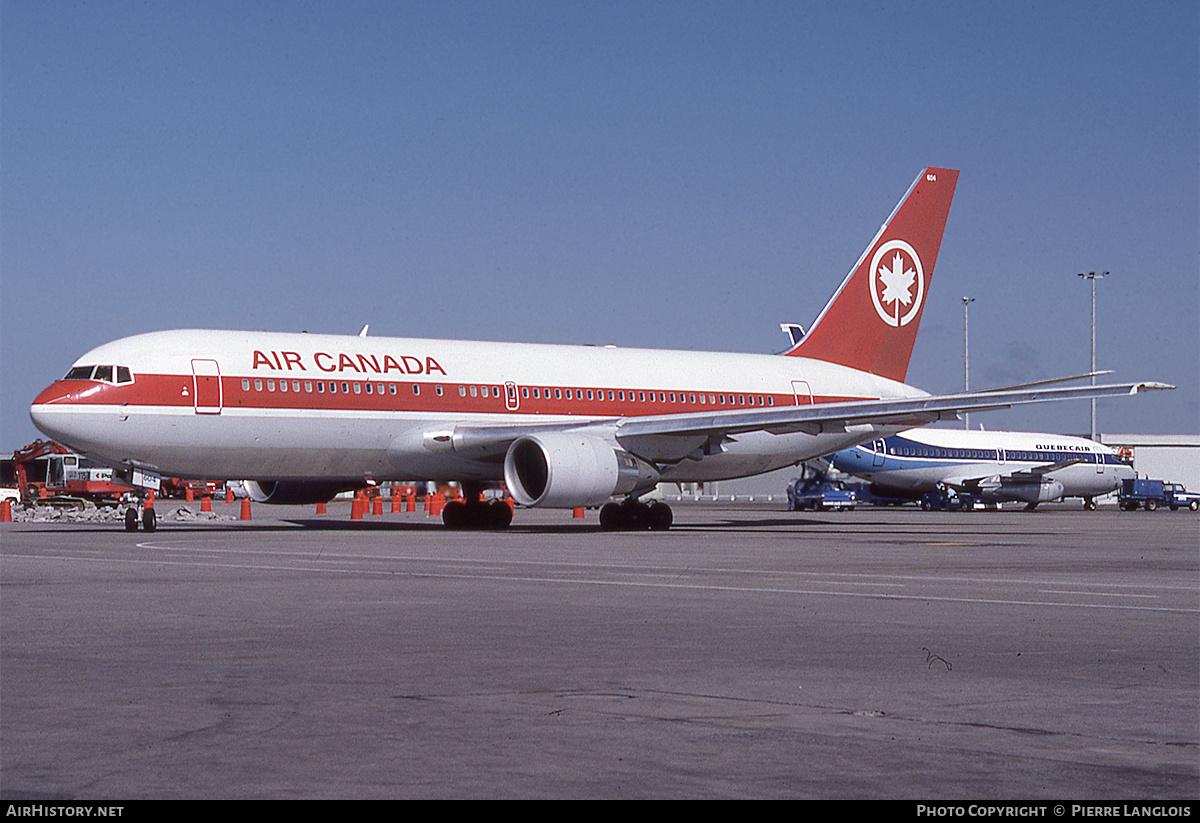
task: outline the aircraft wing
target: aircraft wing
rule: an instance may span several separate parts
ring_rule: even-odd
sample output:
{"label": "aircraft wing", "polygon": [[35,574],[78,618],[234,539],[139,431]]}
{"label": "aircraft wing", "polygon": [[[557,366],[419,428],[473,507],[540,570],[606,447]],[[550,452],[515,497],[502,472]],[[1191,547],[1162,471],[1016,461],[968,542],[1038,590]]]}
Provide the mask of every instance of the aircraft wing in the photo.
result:
{"label": "aircraft wing", "polygon": [[876,399],[781,407],[600,419],[585,423],[567,422],[489,427],[459,426],[450,431],[430,435],[427,439],[431,448],[450,448],[465,457],[483,460],[500,460],[513,440],[524,435],[553,431],[577,431],[613,439],[629,452],[653,463],[674,463],[687,458],[700,459],[705,454],[720,450],[720,443],[744,432],[763,431],[775,434],[802,432],[816,435],[824,432],[863,433],[863,441],[871,439],[878,427],[911,428],[944,419],[956,419],[958,412],[1002,409],[1017,405],[1080,398],[1136,394],[1140,391],[1175,388],[1161,383],[1146,382],[1078,387],[984,391],[902,398]]}
{"label": "aircraft wing", "polygon": [[1023,481],[1040,481],[1046,474],[1078,464],[1083,461],[1079,459],[1071,459],[1048,464],[1010,473],[1003,476],[1007,479]]}
{"label": "aircraft wing", "polygon": [[1030,483],[1043,481],[1047,474],[1081,463],[1081,459],[1072,459],[1002,474],[991,474],[975,477],[955,477],[941,481],[947,486],[959,492],[977,493],[1004,485],[1005,481]]}

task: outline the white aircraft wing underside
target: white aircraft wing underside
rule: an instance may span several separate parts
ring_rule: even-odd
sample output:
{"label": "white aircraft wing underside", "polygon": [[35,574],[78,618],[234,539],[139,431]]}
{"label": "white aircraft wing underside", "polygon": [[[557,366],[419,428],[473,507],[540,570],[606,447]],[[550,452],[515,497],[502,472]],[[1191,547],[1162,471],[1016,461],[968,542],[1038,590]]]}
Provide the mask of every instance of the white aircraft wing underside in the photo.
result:
{"label": "white aircraft wing underside", "polygon": [[869,440],[879,428],[910,428],[943,419],[954,419],[958,412],[1002,409],[1017,405],[1080,398],[1134,394],[1140,391],[1174,388],[1163,383],[1135,383],[1033,390],[1009,390],[968,392],[935,396],[878,399],[749,410],[714,411],[705,413],[596,419],[584,423],[566,421],[548,424],[479,427],[460,426],[435,438],[461,456],[484,461],[500,461],[511,443],[523,435],[554,431],[584,432],[616,443],[629,452],[654,463],[674,463],[689,457],[697,459],[720,450],[721,443],[733,440],[738,434],[757,431],[778,434],[803,432],[810,434],[863,432],[863,440]]}

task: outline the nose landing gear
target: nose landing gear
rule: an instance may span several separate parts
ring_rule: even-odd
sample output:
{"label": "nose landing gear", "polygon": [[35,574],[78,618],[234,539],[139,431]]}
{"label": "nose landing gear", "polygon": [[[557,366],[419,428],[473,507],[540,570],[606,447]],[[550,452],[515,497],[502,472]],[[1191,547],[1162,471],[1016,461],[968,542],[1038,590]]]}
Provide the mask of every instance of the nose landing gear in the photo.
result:
{"label": "nose landing gear", "polygon": [[147,532],[152,532],[156,530],[156,514],[153,504],[153,492],[148,492],[144,501],[130,501],[130,506],[126,510],[124,520],[126,531],[134,532],[138,530],[139,512],[139,505],[141,509],[140,518],[143,530]]}
{"label": "nose landing gear", "polygon": [[[156,514],[154,508],[143,508],[141,516],[142,528],[147,532],[153,532],[156,528]],[[125,513],[125,531],[137,531],[138,527],[138,509],[135,507],[129,507]]]}

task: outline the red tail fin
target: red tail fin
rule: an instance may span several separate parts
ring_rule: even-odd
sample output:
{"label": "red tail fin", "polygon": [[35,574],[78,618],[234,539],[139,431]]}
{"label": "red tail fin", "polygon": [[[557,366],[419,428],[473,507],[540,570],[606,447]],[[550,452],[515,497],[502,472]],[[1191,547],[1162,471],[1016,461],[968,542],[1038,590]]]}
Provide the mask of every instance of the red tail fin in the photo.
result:
{"label": "red tail fin", "polygon": [[786,354],[808,357],[859,369],[899,381],[904,380],[944,230],[959,171],[927,167],[916,180],[804,338]]}

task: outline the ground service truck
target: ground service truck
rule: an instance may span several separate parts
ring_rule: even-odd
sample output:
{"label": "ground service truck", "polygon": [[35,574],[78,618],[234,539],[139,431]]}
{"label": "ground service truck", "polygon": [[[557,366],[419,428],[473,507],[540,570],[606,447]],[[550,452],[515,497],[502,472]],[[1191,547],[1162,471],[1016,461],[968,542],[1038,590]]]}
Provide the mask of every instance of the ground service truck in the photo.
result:
{"label": "ground service truck", "polygon": [[1192,511],[1200,510],[1200,494],[1189,492],[1180,484],[1145,478],[1132,478],[1123,480],[1118,496],[1119,507],[1129,512],[1141,508],[1151,512],[1161,506],[1167,506],[1173,511],[1185,506]]}

